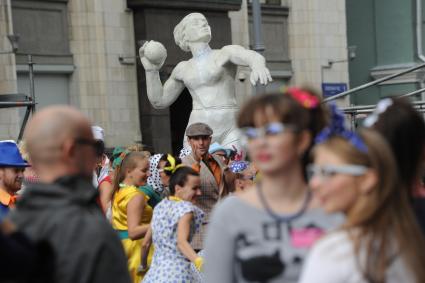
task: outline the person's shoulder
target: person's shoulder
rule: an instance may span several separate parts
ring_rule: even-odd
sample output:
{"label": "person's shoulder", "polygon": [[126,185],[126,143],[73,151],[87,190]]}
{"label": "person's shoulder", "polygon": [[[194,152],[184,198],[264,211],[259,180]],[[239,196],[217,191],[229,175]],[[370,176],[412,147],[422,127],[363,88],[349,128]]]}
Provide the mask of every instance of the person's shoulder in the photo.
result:
{"label": "person's shoulder", "polygon": [[131,198],[135,196],[147,197],[145,192],[143,192],[143,190],[137,187],[133,186],[126,186],[120,188],[117,193],[126,197],[130,197]]}
{"label": "person's shoulder", "polygon": [[245,201],[238,196],[234,194],[231,195],[227,196],[220,201],[213,209],[213,213],[215,217],[228,219],[241,216],[244,214],[240,212],[244,210],[250,205],[249,204],[243,202]]}
{"label": "person's shoulder", "polygon": [[172,76],[177,79],[179,79],[181,80],[185,71],[188,67],[189,63],[190,65],[189,61],[180,61],[175,67],[172,72]]}
{"label": "person's shoulder", "polygon": [[302,272],[299,282],[302,283],[309,283],[313,282],[322,283],[351,282],[359,282],[359,280],[354,281],[350,279],[356,271],[355,267],[353,250],[347,232],[343,231],[339,231],[337,232],[333,232],[325,236],[316,242],[309,253]]}
{"label": "person's shoulder", "polygon": [[337,230],[327,234],[318,240],[313,247],[312,253],[315,253],[321,255],[326,255],[329,257],[342,253],[345,254],[351,251],[352,243],[349,236],[348,232],[344,230]]}
{"label": "person's shoulder", "polygon": [[339,228],[344,221],[345,218],[343,214],[339,213],[327,213],[320,207],[310,207],[300,218],[299,220],[305,222],[311,222],[321,228],[327,231],[331,231]]}
{"label": "person's shoulder", "polygon": [[105,217],[101,214],[96,213],[91,215],[90,217],[85,216],[85,221],[79,226],[75,226],[74,229],[81,230],[81,236],[85,238],[89,243],[92,242],[92,243],[96,242],[102,245],[109,242],[112,239],[118,239],[117,233],[112,227]]}
{"label": "person's shoulder", "polygon": [[219,51],[223,53],[231,53],[238,52],[242,50],[246,50],[245,48],[239,45],[226,45],[222,47]]}
{"label": "person's shoulder", "polygon": [[184,61],[180,61],[176,66],[174,70],[179,71],[180,71],[185,68],[190,64],[190,61],[188,60]]}
{"label": "person's shoulder", "polygon": [[181,157],[182,164],[189,166],[192,166],[195,162],[195,161],[191,154],[187,155],[182,158]]}

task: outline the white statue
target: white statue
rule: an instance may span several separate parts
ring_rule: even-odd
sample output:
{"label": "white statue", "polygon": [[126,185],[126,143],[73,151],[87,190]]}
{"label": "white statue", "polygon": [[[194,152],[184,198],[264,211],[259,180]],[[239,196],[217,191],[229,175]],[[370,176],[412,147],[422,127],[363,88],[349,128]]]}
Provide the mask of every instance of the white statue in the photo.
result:
{"label": "white statue", "polygon": [[239,150],[240,135],[235,122],[236,115],[239,108],[235,95],[235,78],[238,66],[249,66],[252,70],[250,80],[253,85],[259,82],[264,85],[272,80],[269,70],[265,67],[265,58],[257,52],[249,50],[237,45],[229,45],[217,50],[212,50],[209,45],[211,38],[211,30],[205,17],[199,13],[191,13],[183,18],[181,22],[174,29],[175,42],[182,50],[191,52],[193,57],[189,60],[180,62],[173,70],[168,80],[162,85],[159,76],[159,70],[162,66],[166,57],[166,51],[162,44],[152,41],[145,43],[139,50],[141,60],[146,72],[147,95],[154,108],[159,109],[169,107],[178,97],[186,86],[193,99],[193,106],[188,125],[197,122],[207,123],[213,130],[212,142],[217,142],[226,148],[232,148],[232,144]]}

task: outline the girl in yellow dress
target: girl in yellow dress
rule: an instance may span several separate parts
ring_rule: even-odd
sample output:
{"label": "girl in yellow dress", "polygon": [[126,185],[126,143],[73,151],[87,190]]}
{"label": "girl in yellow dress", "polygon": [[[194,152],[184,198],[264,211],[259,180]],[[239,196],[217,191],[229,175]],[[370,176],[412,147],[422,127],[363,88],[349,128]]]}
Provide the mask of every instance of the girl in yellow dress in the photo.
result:
{"label": "girl in yellow dress", "polygon": [[112,226],[118,233],[123,244],[128,261],[129,272],[134,283],[140,283],[143,277],[137,273],[137,269],[140,264],[141,244],[143,238],[148,230],[152,216],[152,208],[148,203],[149,198],[137,187],[145,184],[150,174],[149,169],[149,154],[145,152],[130,152],[123,160],[120,167],[117,170],[114,180],[114,195],[112,203]]}

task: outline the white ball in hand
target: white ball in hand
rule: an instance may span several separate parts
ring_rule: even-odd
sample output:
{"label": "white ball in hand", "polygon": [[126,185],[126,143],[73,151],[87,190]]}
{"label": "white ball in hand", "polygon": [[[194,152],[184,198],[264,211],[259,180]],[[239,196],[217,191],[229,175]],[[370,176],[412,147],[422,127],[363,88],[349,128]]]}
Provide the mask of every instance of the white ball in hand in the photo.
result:
{"label": "white ball in hand", "polygon": [[144,57],[145,57],[152,63],[156,65],[162,64],[167,56],[167,52],[164,46],[160,42],[154,41],[149,41],[146,45],[144,49]]}

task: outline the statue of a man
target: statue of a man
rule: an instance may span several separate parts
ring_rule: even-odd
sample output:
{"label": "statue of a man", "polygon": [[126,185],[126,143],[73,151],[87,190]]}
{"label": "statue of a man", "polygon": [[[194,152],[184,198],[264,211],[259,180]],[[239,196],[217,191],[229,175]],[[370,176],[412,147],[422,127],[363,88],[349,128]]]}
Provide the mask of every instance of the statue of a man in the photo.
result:
{"label": "statue of a man", "polygon": [[187,61],[180,62],[173,70],[168,80],[162,85],[158,72],[165,60],[166,54],[165,51],[163,60],[152,62],[146,57],[144,52],[152,42],[145,43],[139,50],[141,61],[145,69],[148,98],[155,109],[168,108],[178,97],[186,86],[193,99],[193,106],[188,125],[198,122],[207,123],[214,131],[212,141],[220,143],[223,147],[230,148],[234,146],[239,150],[240,135],[235,122],[235,118],[239,108],[235,95],[235,78],[238,65],[251,67],[250,81],[254,85],[258,82],[265,84],[272,80],[270,73],[266,67],[264,57],[256,52],[249,50],[237,45],[229,45],[217,50],[212,50],[209,45],[211,38],[211,30],[206,18],[201,13],[191,13],[183,18],[173,31],[176,44],[184,51],[191,52],[193,57]]}

